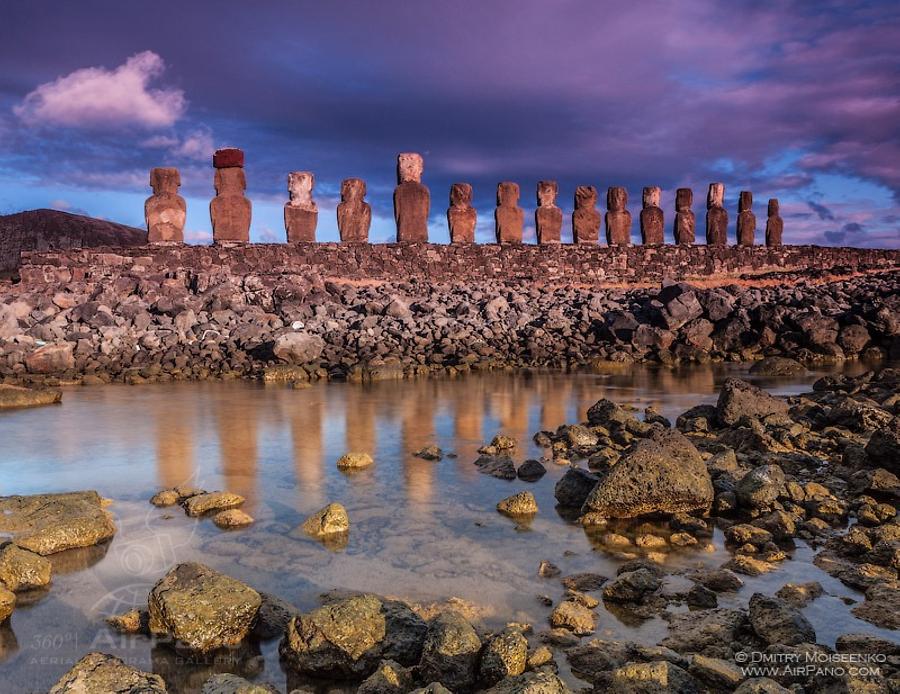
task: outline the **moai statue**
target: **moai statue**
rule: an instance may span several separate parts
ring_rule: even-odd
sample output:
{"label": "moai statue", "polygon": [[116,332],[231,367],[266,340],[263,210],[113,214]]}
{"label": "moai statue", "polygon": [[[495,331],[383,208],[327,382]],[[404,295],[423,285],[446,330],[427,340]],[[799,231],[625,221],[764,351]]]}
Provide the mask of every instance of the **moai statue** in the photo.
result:
{"label": "moai statue", "polygon": [[242,150],[234,148],[216,150],[213,159],[215,174],[214,184],[217,196],[210,202],[210,211],[213,230],[213,239],[215,243],[248,243],[252,208],[250,199],[245,198],[246,180],[243,168],[244,164],[244,155]]}
{"label": "moai statue", "polygon": [[749,191],[740,191],[739,198],[737,224],[737,244],[743,246],[753,246],[755,242],[756,218],[752,210],[752,193]]}
{"label": "moai statue", "polygon": [[178,168],[152,168],[150,174],[150,184],[154,193],[145,201],[145,216],[148,232],[148,243],[153,244],[167,244],[184,243],[183,233],[186,217],[186,201],[177,193],[181,183]]}
{"label": "moai statue", "polygon": [[768,217],[766,227],[766,245],[772,247],[782,246],[783,224],[783,220],[780,215],[779,200],[774,198],[768,200],[768,208],[767,213]]}
{"label": "moai statue", "polygon": [[475,242],[475,230],[477,219],[477,212],[471,203],[473,193],[471,184],[465,183],[453,183],[450,189],[450,206],[447,211],[447,216],[450,234],[451,243],[462,244]]}
{"label": "moai statue", "polygon": [[673,232],[675,243],[681,245],[694,245],[696,237],[696,220],[695,215],[691,208],[693,201],[693,193],[691,188],[678,188],[676,192],[676,211],[674,228]]}
{"label": "moai statue", "polygon": [[706,231],[706,243],[710,246],[725,246],[727,242],[727,236],[728,214],[724,207],[724,183],[711,183],[709,187],[707,202]]}
{"label": "moai statue", "polygon": [[341,188],[341,201],[337,207],[337,222],[341,242],[348,243],[367,243],[371,221],[371,206],[364,200],[366,193],[366,185],[364,180],[357,178],[350,178],[342,181]]}
{"label": "moai statue", "polygon": [[394,211],[397,228],[397,242],[429,241],[427,225],[430,206],[430,194],[428,188],[421,183],[424,163],[421,155],[414,153],[400,153],[398,157],[398,184],[394,192]]}
{"label": "moai statue", "polygon": [[596,208],[598,197],[598,192],[595,186],[577,186],[575,193],[575,208],[572,216],[573,236],[573,243],[595,244],[599,243],[599,233],[602,220],[602,215]]}
{"label": "moai statue", "polygon": [[303,171],[297,171],[288,173],[288,188],[290,200],[284,205],[284,217],[287,239],[288,243],[307,242],[314,242],[317,223],[318,211],[316,202],[312,198],[312,191],[314,184],[314,176],[311,172]]}
{"label": "moai statue", "polygon": [[537,200],[538,206],[535,211],[535,225],[538,244],[557,244],[561,242],[562,211],[556,204],[558,192],[558,185],[556,181],[539,181],[537,188]]}
{"label": "moai statue", "polygon": [[627,209],[627,190],[622,187],[609,187],[607,195],[607,211],[605,219],[607,242],[610,246],[627,246],[631,244],[631,237],[632,219],[631,214]]}
{"label": "moai statue", "polygon": [[660,206],[661,189],[655,186],[642,188],[642,210],[640,214],[640,227],[643,245],[662,245],[664,241],[664,214]]}
{"label": "moai statue", "polygon": [[524,211],[517,205],[520,194],[520,189],[518,184],[511,182],[500,182],[497,188],[497,206],[495,210],[495,230],[497,243],[503,244],[510,243],[522,243],[523,237]]}

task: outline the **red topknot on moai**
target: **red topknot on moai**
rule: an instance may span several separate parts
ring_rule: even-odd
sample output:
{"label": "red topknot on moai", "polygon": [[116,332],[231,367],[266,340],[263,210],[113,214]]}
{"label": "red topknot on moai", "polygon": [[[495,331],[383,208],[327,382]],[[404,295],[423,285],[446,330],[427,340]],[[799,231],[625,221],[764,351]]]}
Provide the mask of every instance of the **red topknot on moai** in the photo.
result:
{"label": "red topknot on moai", "polygon": [[246,180],[243,168],[244,164],[244,154],[242,150],[234,148],[224,148],[216,151],[213,157],[213,165],[215,169],[214,183],[217,196],[210,202],[210,212],[213,230],[213,239],[215,243],[248,243],[252,208],[250,199],[245,198]]}

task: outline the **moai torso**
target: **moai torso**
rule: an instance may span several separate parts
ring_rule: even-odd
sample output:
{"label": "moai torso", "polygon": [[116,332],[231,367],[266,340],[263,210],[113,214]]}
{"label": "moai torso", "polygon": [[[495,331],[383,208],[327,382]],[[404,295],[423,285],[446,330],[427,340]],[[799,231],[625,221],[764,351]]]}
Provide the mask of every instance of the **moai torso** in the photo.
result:
{"label": "moai torso", "polygon": [[467,183],[453,183],[449,194],[450,206],[447,211],[447,216],[451,243],[462,244],[475,242],[475,230],[477,219],[477,212],[471,203],[473,191],[471,185]]}
{"label": "moai torso", "polygon": [[363,243],[368,242],[369,230],[371,222],[371,206],[364,200],[366,193],[366,184],[362,179],[350,178],[341,182],[341,201],[337,207],[337,220],[341,242],[348,243],[359,242]]}
{"label": "moai torso", "polygon": [[210,209],[214,242],[248,243],[252,209],[250,200],[245,197],[246,180],[243,168],[244,159],[242,150],[231,148],[216,151],[213,160],[215,170],[214,184],[217,196],[210,202]]}
{"label": "moai torso", "polygon": [[752,193],[749,191],[741,191],[739,197],[737,225],[737,244],[743,246],[753,246],[755,242],[756,218],[752,210]]}
{"label": "moai torso", "polygon": [[780,214],[779,203],[778,199],[773,199],[768,200],[768,217],[766,227],[766,245],[774,247],[782,245],[783,225],[783,220]]}
{"label": "moai torso", "polygon": [[640,227],[643,245],[662,245],[664,241],[664,215],[660,205],[661,188],[655,187],[644,187],[642,194],[642,210],[640,214]]}
{"label": "moai torso", "polygon": [[148,243],[153,244],[161,244],[184,243],[183,233],[186,217],[186,201],[177,193],[181,183],[179,171],[175,168],[158,168],[150,170],[150,184],[154,193],[145,201],[145,216],[148,232]]}
{"label": "moai torso", "polygon": [[561,242],[562,211],[556,204],[558,185],[556,181],[539,181],[537,188],[537,198],[538,206],[535,212],[536,237],[539,244],[557,244]]}
{"label": "moai torso", "polygon": [[429,241],[427,225],[430,206],[430,192],[421,182],[423,163],[421,155],[414,153],[401,153],[398,157],[398,184],[394,192],[394,210],[397,229],[397,242]]}
{"label": "moai torso", "polygon": [[627,246],[631,244],[631,237],[632,219],[631,214],[627,209],[627,190],[622,187],[609,187],[607,197],[607,211],[605,220],[607,243],[611,246]]}
{"label": "moai torso", "polygon": [[517,205],[519,199],[520,191],[518,184],[511,182],[500,182],[497,189],[497,206],[495,210],[495,230],[497,243],[503,244],[508,243],[521,243],[523,239],[524,211]]}
{"label": "moai torso", "polygon": [[674,240],[676,244],[685,245],[694,245],[696,238],[696,220],[695,215],[691,208],[693,201],[693,191],[689,188],[679,188],[676,192],[676,211],[674,229]]}
{"label": "moai torso", "polygon": [[724,207],[724,183],[712,183],[709,187],[707,202],[706,231],[706,243],[710,246],[725,246],[727,242],[727,236],[728,214]]}
{"label": "moai torso", "polygon": [[310,172],[297,171],[288,174],[288,187],[290,199],[284,206],[284,217],[287,239],[288,243],[307,242],[314,242],[316,238],[316,232],[318,212],[316,203],[312,198],[312,191],[314,184],[314,175]]}
{"label": "moai torso", "polygon": [[573,243],[597,244],[599,240],[599,233],[602,220],[602,215],[596,208],[598,197],[597,189],[593,186],[577,186],[575,194],[575,208],[572,216],[573,238]]}

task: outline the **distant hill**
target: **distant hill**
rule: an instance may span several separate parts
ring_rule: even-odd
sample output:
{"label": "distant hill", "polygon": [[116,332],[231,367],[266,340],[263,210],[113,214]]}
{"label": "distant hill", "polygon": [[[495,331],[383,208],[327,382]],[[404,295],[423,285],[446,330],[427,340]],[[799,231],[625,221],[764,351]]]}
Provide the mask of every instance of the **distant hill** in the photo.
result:
{"label": "distant hill", "polygon": [[38,209],[7,215],[0,215],[0,274],[9,275],[19,266],[21,250],[46,250],[101,246],[137,246],[147,244],[146,230],[85,216],[49,209]]}

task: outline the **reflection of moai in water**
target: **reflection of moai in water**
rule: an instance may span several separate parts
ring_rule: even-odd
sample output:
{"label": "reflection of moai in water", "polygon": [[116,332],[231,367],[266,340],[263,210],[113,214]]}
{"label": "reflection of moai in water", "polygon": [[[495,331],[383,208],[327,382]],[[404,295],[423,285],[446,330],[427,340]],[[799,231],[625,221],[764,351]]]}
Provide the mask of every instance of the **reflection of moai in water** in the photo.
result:
{"label": "reflection of moai in water", "polygon": [[767,221],[765,233],[766,237],[765,241],[767,246],[782,246],[783,224],[783,220],[780,215],[779,203],[778,199],[773,198],[768,201]]}
{"label": "reflection of moai in water", "polygon": [[148,243],[155,244],[183,243],[183,233],[186,217],[186,201],[177,193],[181,183],[178,169],[157,167],[150,171],[150,184],[154,193],[145,201],[145,216],[148,232]]}
{"label": "reflection of moai in water", "polygon": [[752,246],[755,242],[756,218],[752,210],[752,193],[749,191],[741,191],[739,195],[737,226],[737,244],[743,246]]}
{"label": "reflection of moai in water", "polygon": [[631,244],[631,237],[632,219],[631,214],[627,209],[627,192],[625,188],[616,186],[608,188],[607,199],[607,211],[605,219],[607,242],[610,246],[627,246]]}
{"label": "reflection of moai in water", "polygon": [[467,183],[455,183],[451,185],[449,197],[450,205],[447,211],[447,216],[451,243],[475,243],[475,230],[477,219],[477,212],[471,203],[473,194],[472,186]]}
{"label": "reflection of moai in water", "polygon": [[693,201],[693,193],[691,188],[678,188],[676,192],[676,211],[673,235],[675,243],[681,245],[694,245],[696,237],[696,220],[695,215],[691,208]]}
{"label": "reflection of moai in water", "polygon": [[558,244],[561,240],[562,210],[555,204],[558,192],[558,185],[556,181],[539,181],[537,188],[537,200],[538,206],[535,211],[535,225],[538,244]]}
{"label": "reflection of moai in water", "polygon": [[577,186],[575,193],[575,208],[572,216],[573,238],[573,243],[597,244],[599,240],[599,233],[602,220],[602,215],[596,208],[598,197],[598,190],[593,186]]}
{"label": "reflection of moai in water", "polygon": [[312,198],[312,191],[314,184],[314,175],[307,171],[297,171],[288,173],[288,187],[290,199],[284,206],[284,217],[287,239],[288,243],[303,242],[314,242],[317,223],[318,211],[316,202]]}
{"label": "reflection of moai in water", "polygon": [[424,163],[421,155],[414,153],[400,153],[398,157],[398,184],[394,192],[394,210],[397,229],[397,242],[428,241],[427,223],[430,206],[430,194],[428,188],[421,183]]}
{"label": "reflection of moai in water", "polygon": [[660,206],[661,189],[655,186],[642,188],[642,209],[640,215],[640,227],[643,245],[662,245],[664,241],[664,214]]}
{"label": "reflection of moai in water", "polygon": [[706,243],[710,246],[725,246],[727,242],[727,236],[728,214],[724,207],[724,183],[711,183],[709,187],[707,202],[706,231]]}
{"label": "reflection of moai in water", "polygon": [[366,193],[366,185],[364,180],[357,178],[350,178],[342,181],[341,188],[341,201],[337,207],[337,222],[341,241],[347,243],[359,242],[363,243],[368,242],[369,230],[371,222],[371,206],[364,200]]}
{"label": "reflection of moai in water", "polygon": [[497,188],[497,206],[495,210],[495,230],[497,243],[522,243],[523,237],[524,211],[517,205],[520,194],[519,184],[511,182],[500,182]]}
{"label": "reflection of moai in water", "polygon": [[217,150],[213,158],[213,164],[215,168],[215,181],[216,197],[210,202],[210,210],[214,242],[248,242],[251,217],[251,201],[245,197],[246,181],[243,168],[245,156],[241,150],[233,148]]}

